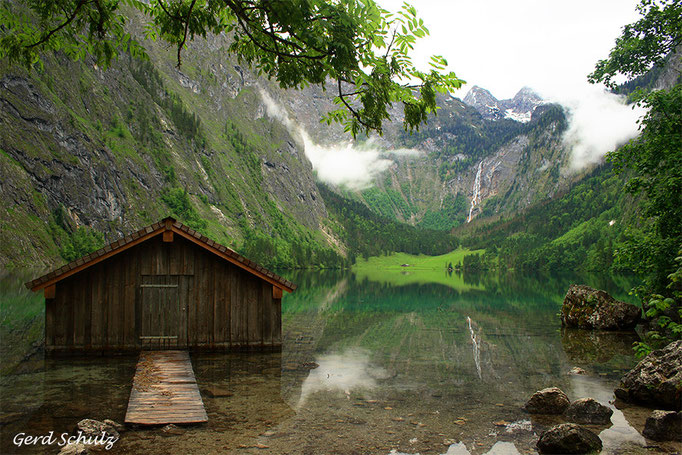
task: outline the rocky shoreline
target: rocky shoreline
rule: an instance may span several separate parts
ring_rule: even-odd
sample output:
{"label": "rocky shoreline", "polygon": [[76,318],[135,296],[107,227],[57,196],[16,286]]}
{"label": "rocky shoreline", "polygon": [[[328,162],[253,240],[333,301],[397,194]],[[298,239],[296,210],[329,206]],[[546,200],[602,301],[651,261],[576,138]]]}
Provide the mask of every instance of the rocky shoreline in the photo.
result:
{"label": "rocky shoreline", "polygon": [[[616,398],[628,403],[634,403],[654,409],[645,424],[642,434],[647,438],[656,441],[682,441],[682,340],[677,340],[661,349],[652,352],[645,357],[630,371],[623,376],[614,392]],[[556,387],[549,387],[533,394],[523,408],[531,414],[560,415],[568,422],[555,425],[541,434],[537,443],[539,453],[565,453],[578,454],[596,452],[602,450],[602,442],[597,434],[582,425],[608,425],[613,412],[609,407],[591,398],[581,398],[572,403],[564,392]],[[641,309],[633,305],[616,300],[607,293],[587,286],[574,284],[569,287],[561,308],[561,326],[596,331],[631,331],[642,321]],[[585,374],[584,370],[575,367],[570,374]]]}

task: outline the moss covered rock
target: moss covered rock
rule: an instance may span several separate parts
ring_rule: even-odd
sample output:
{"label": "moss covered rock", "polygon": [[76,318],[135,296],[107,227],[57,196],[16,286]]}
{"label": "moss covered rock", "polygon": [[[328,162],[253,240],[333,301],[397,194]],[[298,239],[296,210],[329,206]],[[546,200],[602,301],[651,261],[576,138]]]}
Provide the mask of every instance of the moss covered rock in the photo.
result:
{"label": "moss covered rock", "polygon": [[588,286],[571,284],[562,304],[561,315],[562,326],[602,330],[626,330],[633,329],[641,319],[641,309],[636,306],[616,300],[604,291],[595,289]]}

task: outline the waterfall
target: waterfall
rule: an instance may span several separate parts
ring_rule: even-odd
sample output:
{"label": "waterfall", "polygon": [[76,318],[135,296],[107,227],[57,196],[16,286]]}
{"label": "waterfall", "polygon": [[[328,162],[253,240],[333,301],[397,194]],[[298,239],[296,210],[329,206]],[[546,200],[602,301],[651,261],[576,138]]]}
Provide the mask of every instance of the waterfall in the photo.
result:
{"label": "waterfall", "polygon": [[471,201],[471,205],[467,221],[468,224],[472,219],[473,211],[475,207],[479,202],[481,181],[481,176],[483,163],[483,159],[479,164],[475,178],[472,197]]}
{"label": "waterfall", "polygon": [[472,326],[472,321],[470,317],[467,317],[467,320],[471,338],[473,347],[473,355],[479,379],[482,379],[481,369],[480,362],[480,352],[479,341],[476,335]]}

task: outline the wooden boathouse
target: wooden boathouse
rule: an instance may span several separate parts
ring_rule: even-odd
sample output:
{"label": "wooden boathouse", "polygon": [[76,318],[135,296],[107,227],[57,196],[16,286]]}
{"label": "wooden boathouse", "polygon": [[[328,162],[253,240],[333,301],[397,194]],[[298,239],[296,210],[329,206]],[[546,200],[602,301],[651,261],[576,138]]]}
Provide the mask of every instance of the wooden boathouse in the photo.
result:
{"label": "wooden boathouse", "polygon": [[113,352],[147,349],[197,349],[216,350],[281,348],[281,299],[284,291],[292,292],[297,286],[171,218],[166,218],[26,284],[33,291],[43,290],[45,297],[45,347],[48,352],[92,351]]}

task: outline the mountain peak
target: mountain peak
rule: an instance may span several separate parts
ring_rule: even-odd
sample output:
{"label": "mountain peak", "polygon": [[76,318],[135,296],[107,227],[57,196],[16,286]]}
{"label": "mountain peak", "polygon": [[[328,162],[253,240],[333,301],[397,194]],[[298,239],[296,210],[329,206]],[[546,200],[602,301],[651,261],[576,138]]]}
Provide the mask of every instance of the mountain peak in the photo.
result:
{"label": "mountain peak", "polygon": [[531,88],[526,86],[520,89],[512,99],[499,100],[493,96],[491,92],[478,86],[473,86],[462,101],[475,108],[485,119],[496,120],[507,118],[524,123],[530,121],[532,114],[536,107],[544,103],[543,99]]}
{"label": "mountain peak", "polygon": [[485,118],[493,120],[496,120],[501,117],[501,109],[500,102],[486,89],[477,86],[473,86],[463,100],[463,102],[475,108]]}
{"label": "mountain peak", "polygon": [[467,104],[474,106],[476,104],[497,104],[498,100],[492,95],[490,91],[476,85],[469,90],[463,101]]}

